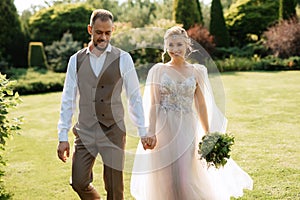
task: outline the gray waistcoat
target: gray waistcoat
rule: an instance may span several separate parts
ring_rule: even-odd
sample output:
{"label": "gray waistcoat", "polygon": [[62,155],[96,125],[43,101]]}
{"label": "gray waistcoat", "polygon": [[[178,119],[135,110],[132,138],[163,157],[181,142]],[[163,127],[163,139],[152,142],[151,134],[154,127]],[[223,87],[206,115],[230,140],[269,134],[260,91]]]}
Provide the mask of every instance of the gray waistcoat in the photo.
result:
{"label": "gray waistcoat", "polygon": [[96,77],[90,65],[90,60],[88,54],[86,54],[86,49],[81,50],[77,55],[77,72],[79,95],[79,110],[78,125],[82,128],[88,128],[94,125],[99,122],[108,127],[124,119],[124,111],[121,99],[122,83],[123,83],[120,71],[119,62],[120,64],[120,50],[114,47],[113,46],[111,52],[107,52],[107,56],[102,69],[99,76]]}

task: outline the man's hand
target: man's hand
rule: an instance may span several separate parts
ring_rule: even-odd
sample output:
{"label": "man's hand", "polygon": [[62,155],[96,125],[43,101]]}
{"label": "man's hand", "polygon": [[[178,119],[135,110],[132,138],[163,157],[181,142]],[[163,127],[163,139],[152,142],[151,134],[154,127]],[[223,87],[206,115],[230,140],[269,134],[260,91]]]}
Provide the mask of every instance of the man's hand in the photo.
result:
{"label": "man's hand", "polygon": [[155,134],[154,136],[144,137],[141,138],[141,140],[144,150],[149,149],[154,149],[154,148],[156,145],[157,140]]}
{"label": "man's hand", "polygon": [[63,161],[63,162],[67,162],[66,161],[69,156],[70,150],[69,142],[67,141],[63,141],[65,142],[59,142],[58,149],[57,147],[57,152],[59,159]]}

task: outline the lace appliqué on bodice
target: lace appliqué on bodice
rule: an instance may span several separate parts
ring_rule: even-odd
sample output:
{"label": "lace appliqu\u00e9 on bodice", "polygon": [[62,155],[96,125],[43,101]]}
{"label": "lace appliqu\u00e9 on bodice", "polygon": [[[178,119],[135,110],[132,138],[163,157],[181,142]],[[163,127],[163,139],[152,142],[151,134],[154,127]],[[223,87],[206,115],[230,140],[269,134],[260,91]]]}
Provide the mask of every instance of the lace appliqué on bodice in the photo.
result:
{"label": "lace appliqu\u00e9 on bodice", "polygon": [[161,79],[161,83],[159,88],[161,100],[160,98],[160,106],[163,110],[168,111],[174,111],[184,113],[192,112],[192,105],[194,97],[194,93],[196,88],[196,81],[194,76],[191,76],[185,79],[184,81],[180,82],[174,80],[170,78],[170,76],[165,73],[164,72]]}

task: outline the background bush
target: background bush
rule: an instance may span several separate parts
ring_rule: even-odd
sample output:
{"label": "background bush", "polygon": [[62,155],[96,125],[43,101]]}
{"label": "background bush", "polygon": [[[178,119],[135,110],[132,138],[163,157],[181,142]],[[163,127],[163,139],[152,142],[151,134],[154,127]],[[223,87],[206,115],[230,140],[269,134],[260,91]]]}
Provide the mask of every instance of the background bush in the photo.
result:
{"label": "background bush", "polygon": [[61,39],[60,41],[55,41],[50,45],[45,47],[45,51],[46,51],[49,68],[55,72],[66,72],[67,68],[67,66],[70,56],[72,55],[76,52],[82,47],[81,43],[77,41],[73,41],[73,38],[71,33],[65,33]]}
{"label": "background bush", "polygon": [[252,56],[254,57],[240,57],[230,56],[229,58],[221,59],[217,59],[214,61],[217,66],[219,71],[221,72],[232,71],[251,71],[256,70],[254,71],[263,70],[271,71],[280,70],[299,70],[300,68],[300,57],[291,57],[286,59],[282,59],[271,55],[263,58],[261,58],[257,55]]}
{"label": "background bush", "polygon": [[212,55],[212,57],[219,59],[228,58],[231,56],[238,57],[248,57],[248,58],[253,56],[258,55],[261,57],[265,57],[271,54],[270,50],[264,45],[262,40],[255,43],[251,43],[246,45],[242,47],[236,47],[238,46],[225,48],[223,47],[216,47]]}
{"label": "background bush", "polygon": [[[144,28],[134,28],[127,31],[119,32],[113,36],[111,43],[116,46],[130,53],[132,57],[135,64],[136,69],[140,79],[143,80],[146,76],[149,69],[152,65],[156,63],[161,62],[161,54],[163,51],[163,36],[166,30],[166,29],[162,28],[152,27],[146,27]],[[166,23],[168,25],[170,24]]]}
{"label": "background bush", "polygon": [[198,43],[210,54],[214,51],[215,47],[215,45],[213,37],[210,33],[207,28],[200,24],[199,24],[194,25],[194,26],[187,30],[187,32],[189,36],[190,37]]}
{"label": "background bush", "polygon": [[13,89],[22,95],[31,94],[45,93],[50,92],[62,91],[65,77],[65,73],[57,73],[47,70],[43,70],[35,68],[23,69],[16,69],[12,68],[12,69],[6,71],[6,72],[11,80],[17,80],[16,84],[13,87]]}
{"label": "background bush", "polygon": [[2,168],[5,164],[6,163],[4,159],[2,154],[5,149],[6,139],[10,137],[13,133],[15,133],[20,129],[21,119],[20,117],[14,118],[13,117],[9,115],[11,110],[12,109],[16,107],[21,101],[19,97],[18,93],[14,93],[13,89],[14,81],[10,81],[5,77],[7,76],[0,73],[0,167],[1,165],[0,172],[0,199],[9,199],[10,195],[10,194],[6,193],[2,185],[2,177],[4,174],[4,172]]}
{"label": "background bush", "polygon": [[282,58],[287,58],[293,56],[300,56],[300,23],[297,19],[293,18],[294,19],[285,20],[281,21],[277,24],[271,27],[265,32],[264,31],[264,35],[266,38],[265,45],[272,51],[274,55],[279,57]]}

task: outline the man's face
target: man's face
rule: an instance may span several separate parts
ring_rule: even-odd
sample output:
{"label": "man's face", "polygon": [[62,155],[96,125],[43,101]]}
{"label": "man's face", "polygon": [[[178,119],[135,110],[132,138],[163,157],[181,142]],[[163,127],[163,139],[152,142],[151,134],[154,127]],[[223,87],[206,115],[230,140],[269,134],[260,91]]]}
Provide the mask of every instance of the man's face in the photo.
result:
{"label": "man's face", "polygon": [[98,18],[95,22],[93,26],[88,25],[88,31],[91,36],[92,41],[94,45],[102,49],[105,49],[109,43],[110,41],[111,35],[113,31],[114,28],[112,20],[102,21]]}

